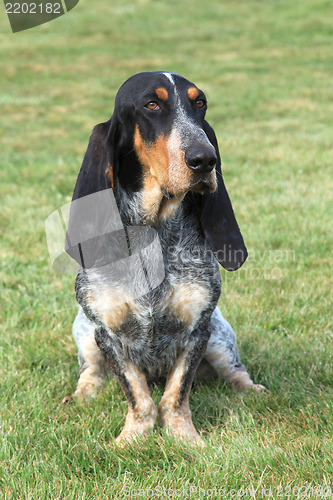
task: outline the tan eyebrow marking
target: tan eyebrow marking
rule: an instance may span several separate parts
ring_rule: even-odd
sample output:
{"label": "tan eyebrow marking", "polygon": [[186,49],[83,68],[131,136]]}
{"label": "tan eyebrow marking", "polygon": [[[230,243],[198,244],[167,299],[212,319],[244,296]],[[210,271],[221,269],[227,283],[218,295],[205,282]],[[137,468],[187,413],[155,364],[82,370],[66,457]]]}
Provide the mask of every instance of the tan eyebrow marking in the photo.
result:
{"label": "tan eyebrow marking", "polygon": [[190,87],[187,92],[190,99],[193,100],[197,99],[199,95],[199,93],[198,89],[194,87]]}
{"label": "tan eyebrow marking", "polygon": [[168,93],[166,89],[164,88],[157,88],[155,91],[156,96],[160,99],[166,101],[168,98]]}

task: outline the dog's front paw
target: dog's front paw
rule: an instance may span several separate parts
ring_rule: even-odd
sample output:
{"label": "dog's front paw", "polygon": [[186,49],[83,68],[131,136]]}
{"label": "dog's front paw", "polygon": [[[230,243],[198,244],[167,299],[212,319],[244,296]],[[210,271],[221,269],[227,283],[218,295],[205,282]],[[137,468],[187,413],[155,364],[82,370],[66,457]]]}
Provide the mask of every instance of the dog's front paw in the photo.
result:
{"label": "dog's front paw", "polygon": [[161,419],[161,423],[166,432],[172,435],[177,439],[180,439],[188,444],[202,447],[207,446],[196,430],[193,424],[190,411],[188,407],[176,409],[170,407],[162,402],[159,408],[159,412]]}
{"label": "dog's front paw", "polygon": [[157,411],[155,406],[152,402],[148,408],[143,411],[129,409],[126,419],[124,427],[121,432],[119,436],[117,437],[116,442],[119,446],[125,446],[139,439],[142,439],[146,437],[153,431],[156,420],[157,415]]}

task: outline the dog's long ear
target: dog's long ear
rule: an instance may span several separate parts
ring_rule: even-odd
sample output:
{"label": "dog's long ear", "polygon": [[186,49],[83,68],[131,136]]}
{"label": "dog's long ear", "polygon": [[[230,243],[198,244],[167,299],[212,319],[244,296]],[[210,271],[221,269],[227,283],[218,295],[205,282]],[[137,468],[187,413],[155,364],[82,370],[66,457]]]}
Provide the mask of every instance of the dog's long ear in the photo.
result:
{"label": "dog's long ear", "polygon": [[217,158],[216,172],[218,186],[216,192],[202,196],[201,203],[201,212],[200,219],[205,238],[220,264],[226,269],[230,271],[238,269],[245,261],[247,257],[247,250],[245,245],[234,214],[231,202],[224,183],[221,170],[221,163],[216,136],[211,126],[205,120],[204,127],[205,133],[216,150]]}
{"label": "dog's long ear", "polygon": [[76,200],[83,197],[112,187],[111,177],[108,170],[113,160],[113,151],[112,136],[111,132],[112,128],[112,117],[109,121],[96,125],[93,129],[80,171],[78,175],[73,195],[72,201]]}
{"label": "dog's long ear", "polygon": [[117,127],[115,114],[109,121],[98,125],[93,129],[80,171],[77,179],[70,208],[65,247],[66,252],[83,267],[91,267],[103,258],[103,251],[106,235],[110,233],[122,229],[120,217],[112,191],[116,165],[116,131]]}

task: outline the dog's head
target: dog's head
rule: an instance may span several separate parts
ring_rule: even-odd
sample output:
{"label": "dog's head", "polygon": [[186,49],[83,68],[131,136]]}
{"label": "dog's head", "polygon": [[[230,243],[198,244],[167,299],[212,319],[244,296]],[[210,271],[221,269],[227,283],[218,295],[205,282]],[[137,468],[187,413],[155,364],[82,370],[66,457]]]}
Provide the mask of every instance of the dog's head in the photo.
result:
{"label": "dog's head", "polygon": [[118,162],[113,167],[119,176],[120,181],[127,187],[129,178],[127,153],[134,148],[135,155],[139,162],[139,168],[135,169],[135,180],[145,189],[149,189],[153,178],[164,196],[182,196],[191,189],[200,192],[214,192],[217,186],[216,182],[215,167],[217,160],[216,152],[205,131],[205,115],[207,104],[204,93],[193,84],[180,76],[168,73],[147,73],[135,75],[125,82],[118,92],[115,103],[115,110],[112,120],[112,134],[118,134]]}
{"label": "dog's head", "polygon": [[94,128],[74,191],[73,200],[110,188],[120,188],[130,193],[139,193],[140,209],[146,224],[159,225],[173,215],[186,195],[192,199],[193,210],[197,210],[205,237],[220,263],[228,270],[234,270],[241,266],[247,257],[246,249],[234,215],[230,200],[223,181],[217,141],[213,130],[205,119],[207,103],[204,93],[195,85],[179,75],[161,72],[145,72],[132,76],[120,88],[116,96],[114,112],[109,121]]}

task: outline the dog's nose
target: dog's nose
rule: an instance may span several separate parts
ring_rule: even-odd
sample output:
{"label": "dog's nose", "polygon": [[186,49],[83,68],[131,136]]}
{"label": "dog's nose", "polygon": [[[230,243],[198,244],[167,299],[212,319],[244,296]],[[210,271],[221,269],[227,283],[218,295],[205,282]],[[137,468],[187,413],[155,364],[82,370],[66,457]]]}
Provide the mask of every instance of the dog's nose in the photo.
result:
{"label": "dog's nose", "polygon": [[208,173],[212,171],[215,166],[217,161],[217,157],[215,152],[212,148],[204,147],[199,147],[191,149],[185,153],[185,161],[188,167],[192,170],[197,173]]}

